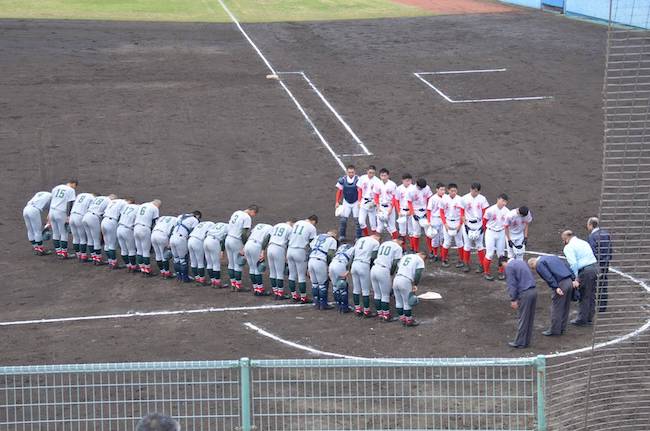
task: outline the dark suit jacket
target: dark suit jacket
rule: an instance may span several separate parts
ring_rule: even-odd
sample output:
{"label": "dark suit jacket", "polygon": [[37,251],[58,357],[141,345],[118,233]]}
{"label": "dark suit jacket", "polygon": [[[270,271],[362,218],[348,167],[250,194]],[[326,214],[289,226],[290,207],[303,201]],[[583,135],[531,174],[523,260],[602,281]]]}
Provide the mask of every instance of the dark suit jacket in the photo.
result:
{"label": "dark suit jacket", "polygon": [[599,229],[596,231],[589,234],[588,241],[597,260],[601,268],[605,268],[609,266],[609,263],[612,257],[612,250],[610,234],[605,230]]}

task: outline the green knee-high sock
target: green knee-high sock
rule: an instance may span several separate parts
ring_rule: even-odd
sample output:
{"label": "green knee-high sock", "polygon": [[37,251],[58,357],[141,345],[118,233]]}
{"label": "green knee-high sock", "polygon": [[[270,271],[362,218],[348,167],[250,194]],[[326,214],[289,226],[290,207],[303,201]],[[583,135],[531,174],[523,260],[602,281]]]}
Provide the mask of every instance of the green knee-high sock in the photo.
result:
{"label": "green knee-high sock", "polygon": [[353,301],[355,306],[359,306],[360,304],[360,295],[358,294],[353,294]]}
{"label": "green knee-high sock", "polygon": [[299,282],[298,284],[299,292],[300,292],[302,296],[302,294],[306,294],[306,282]]}
{"label": "green knee-high sock", "polygon": [[53,242],[55,249],[60,249],[60,245],[61,245],[59,240],[53,240]]}
{"label": "green knee-high sock", "polygon": [[213,278],[219,280],[221,279],[221,274],[220,270],[213,270]]}
{"label": "green knee-high sock", "polygon": [[210,278],[210,279],[214,279],[214,272],[210,267],[208,270],[208,274]]}
{"label": "green knee-high sock", "polygon": [[73,248],[75,252],[75,253],[80,252],[80,245],[78,244],[73,243]]}
{"label": "green knee-high sock", "polygon": [[191,273],[193,276],[197,276],[198,274],[198,268],[196,267],[191,267]]}
{"label": "green knee-high sock", "polygon": [[163,266],[165,270],[165,271],[169,271],[170,267],[169,264],[169,260],[164,260],[163,262]]}
{"label": "green knee-high sock", "polygon": [[60,242],[61,246],[61,249],[66,250],[68,249],[68,242],[66,241],[62,241]]}
{"label": "green knee-high sock", "polygon": [[256,283],[259,285],[263,285],[263,276],[261,274],[257,274],[256,277]]}
{"label": "green knee-high sock", "polygon": [[41,246],[43,245],[43,241],[39,241],[35,242],[36,245]]}
{"label": "green knee-high sock", "polygon": [[277,289],[277,280],[274,278],[270,278],[270,282],[271,286],[273,289]]}
{"label": "green knee-high sock", "polygon": [[82,244],[81,243],[80,248],[81,253],[86,253],[87,251],[87,246],[86,244]]}
{"label": "green knee-high sock", "polygon": [[148,257],[143,257],[143,263],[146,265],[150,265],[150,258]]}
{"label": "green knee-high sock", "polygon": [[390,311],[390,303],[388,302],[383,302],[381,303],[382,305],[382,309],[385,311]]}
{"label": "green knee-high sock", "polygon": [[296,282],[292,280],[289,280],[288,283],[289,288],[292,293],[295,292],[296,288]]}
{"label": "green knee-high sock", "polygon": [[376,311],[378,311],[382,310],[382,304],[381,299],[375,299],[374,302]]}
{"label": "green knee-high sock", "polygon": [[235,279],[239,282],[241,282],[242,278],[242,272],[240,271],[235,271],[234,273]]}
{"label": "green knee-high sock", "polygon": [[164,271],[164,265],[163,261],[156,261],[156,265],[157,264],[159,270]]}
{"label": "green knee-high sock", "polygon": [[277,289],[281,291],[284,291],[284,279],[276,279],[277,283]]}
{"label": "green knee-high sock", "polygon": [[121,257],[122,259],[125,264],[129,264],[130,263],[129,258],[129,256],[127,255],[121,255]]}
{"label": "green knee-high sock", "polygon": [[205,268],[199,268],[198,271],[200,277],[204,277],[205,275]]}
{"label": "green knee-high sock", "polygon": [[249,278],[252,285],[256,284],[256,275],[251,273],[249,273]]}
{"label": "green knee-high sock", "polygon": [[138,264],[137,260],[137,256],[129,256],[129,260],[131,265],[135,265]]}
{"label": "green knee-high sock", "polygon": [[411,317],[412,313],[412,310],[410,309],[408,310],[404,310],[404,315],[407,317]]}
{"label": "green knee-high sock", "polygon": [[136,255],[136,262],[134,262],[138,265],[141,265],[143,263],[143,259],[141,255]]}
{"label": "green knee-high sock", "polygon": [[228,274],[230,279],[233,280],[235,279],[235,271],[232,269],[228,269]]}
{"label": "green knee-high sock", "polygon": [[396,311],[397,309],[397,314],[400,316],[404,315],[404,311],[403,308],[397,308]]}
{"label": "green knee-high sock", "polygon": [[365,309],[369,309],[370,307],[370,297],[365,295],[363,295],[363,306]]}

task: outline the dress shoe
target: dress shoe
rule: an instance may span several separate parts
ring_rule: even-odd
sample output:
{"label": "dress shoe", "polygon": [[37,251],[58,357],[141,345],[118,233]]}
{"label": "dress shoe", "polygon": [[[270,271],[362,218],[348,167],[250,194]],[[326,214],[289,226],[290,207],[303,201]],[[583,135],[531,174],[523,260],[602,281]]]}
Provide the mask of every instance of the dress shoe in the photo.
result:
{"label": "dress shoe", "polygon": [[521,349],[526,348],[526,346],[522,346],[517,344],[514,342],[510,341],[509,343],[508,341],[508,346],[512,348]]}
{"label": "dress shoe", "polygon": [[571,319],[570,323],[576,326],[587,326],[588,324],[589,323],[576,319],[572,320]]}
{"label": "dress shoe", "polygon": [[554,336],[558,334],[553,334],[551,330],[546,330],[542,332],[542,335],[547,336]]}

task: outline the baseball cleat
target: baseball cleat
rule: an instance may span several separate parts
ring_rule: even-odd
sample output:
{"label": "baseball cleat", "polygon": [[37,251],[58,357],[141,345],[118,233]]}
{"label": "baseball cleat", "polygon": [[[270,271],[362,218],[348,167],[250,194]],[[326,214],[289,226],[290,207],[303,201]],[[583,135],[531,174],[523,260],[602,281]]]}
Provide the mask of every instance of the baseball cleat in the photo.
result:
{"label": "baseball cleat", "polygon": [[300,302],[303,304],[307,304],[312,303],[312,300],[309,298],[305,296],[304,297],[300,297]]}
{"label": "baseball cleat", "polygon": [[370,310],[364,310],[363,315],[364,318],[373,318],[378,316],[378,314],[377,313]]}
{"label": "baseball cleat", "polygon": [[448,261],[447,260],[443,260],[442,263],[442,267],[449,267],[450,265]]}
{"label": "baseball cleat", "polygon": [[291,296],[294,302],[298,302],[300,301],[300,297],[299,293],[295,292],[292,292]]}
{"label": "baseball cleat", "polygon": [[494,276],[493,276],[490,274],[485,274],[484,277],[485,280],[489,281],[493,281],[495,280]]}
{"label": "baseball cleat", "polygon": [[463,268],[465,266],[463,262],[459,262],[454,266],[457,268]]}
{"label": "baseball cleat", "polygon": [[506,276],[505,277],[505,273],[498,273],[498,277],[497,275],[498,280],[505,280]]}
{"label": "baseball cleat", "polygon": [[482,271],[484,271],[482,266],[480,265],[478,265],[475,270],[475,273],[480,274],[484,272]]}
{"label": "baseball cleat", "polygon": [[194,281],[198,284],[203,285],[205,284],[205,277],[197,276],[198,277],[194,277]]}
{"label": "baseball cleat", "polygon": [[471,271],[471,269],[469,265],[465,265],[462,270],[465,273],[467,273]]}
{"label": "baseball cleat", "polygon": [[408,317],[410,318],[406,318],[406,319],[403,324],[404,324],[405,327],[414,327],[419,325],[421,323],[412,317]]}

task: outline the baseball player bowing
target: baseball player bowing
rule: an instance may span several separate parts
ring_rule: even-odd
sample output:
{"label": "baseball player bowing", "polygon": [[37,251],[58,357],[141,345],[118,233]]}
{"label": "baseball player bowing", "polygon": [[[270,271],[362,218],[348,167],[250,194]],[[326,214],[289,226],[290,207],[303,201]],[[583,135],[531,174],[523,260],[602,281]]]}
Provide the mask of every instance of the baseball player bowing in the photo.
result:
{"label": "baseball player bowing", "polygon": [[62,184],[52,188],[50,206],[48,216],[48,222],[52,228],[52,236],[54,249],[57,256],[64,259],[68,258],[68,232],[66,226],[71,209],[76,196],[76,189],[78,185],[78,181],[74,179],[65,184]]}
{"label": "baseball player bowing", "polygon": [[420,325],[415,319],[412,314],[412,308],[409,302],[409,297],[411,293],[417,291],[417,285],[421,278],[425,265],[424,261],[425,257],[424,253],[408,254],[403,256],[400,260],[397,266],[397,272],[393,282],[393,289],[395,296],[396,307],[399,319],[406,326],[410,327]]}
{"label": "baseball player bowing", "polygon": [[436,233],[427,243],[429,247],[430,257],[435,261],[439,261],[439,256],[440,248],[443,244],[444,240],[444,229],[441,214],[442,199],[446,194],[446,186],[442,183],[436,183],[436,193],[429,198],[427,206],[427,215],[430,225],[434,228]]}
{"label": "baseball player bowing", "polygon": [[[358,219],[359,215],[359,209],[358,200],[359,196],[358,189],[358,184],[359,178],[356,174],[354,165],[349,165],[346,169],[347,174],[339,178],[336,184],[337,189],[335,207],[339,216],[339,240],[342,241],[346,238],[347,222],[349,217],[352,216],[356,223],[356,238],[360,238],[362,233]],[[342,205],[342,209],[338,208]]]}
{"label": "baseball player bowing", "polygon": [[170,216],[164,216],[158,218],[151,234],[151,243],[154,250],[155,259],[160,272],[161,277],[164,279],[171,279],[172,275],[169,269],[169,255],[165,255],[170,246],[169,240],[173,229],[176,225],[178,221],[178,217]]}
{"label": "baseball player bowing", "polygon": [[118,198],[113,194],[106,196],[98,196],[94,198],[82,220],[86,234],[89,246],[92,247],[91,259],[95,265],[99,265],[103,264],[102,259],[102,240],[101,223],[106,209],[111,201]]}
{"label": "baseball player bowing", "polygon": [[[295,302],[309,303],[306,292],[307,262],[308,258],[307,248],[311,242],[317,235],[316,226],[319,218],[315,215],[311,215],[307,219],[296,222],[293,227],[289,238],[287,254],[287,261],[289,269],[288,283],[292,298]],[[296,283],[298,290],[296,292]]]}
{"label": "baseball player bowing", "polygon": [[483,243],[483,236],[484,232],[483,221],[483,217],[485,212],[489,206],[487,199],[480,193],[481,187],[481,183],[475,182],[470,185],[470,192],[462,197],[464,212],[464,225],[462,230],[463,238],[463,260],[465,264],[463,271],[469,273],[470,267],[471,253],[472,249],[476,249],[479,263],[477,271],[478,275],[483,272],[483,261],[485,254],[485,249]]}
{"label": "baseball player bowing", "polygon": [[441,258],[443,267],[449,267],[449,249],[453,240],[457,248],[459,261],[455,267],[460,268],[464,266],[463,257],[464,256],[462,227],[464,224],[464,213],[463,200],[457,193],[457,185],[451,182],[447,187],[449,194],[443,196],[440,203],[440,214],[443,225],[443,229],[444,241],[442,247]]}
{"label": "baseball player bowing", "polygon": [[328,268],[330,281],[331,281],[333,288],[334,299],[337,304],[337,308],[339,312],[346,313],[350,311],[349,304],[349,299],[348,284],[346,279],[349,273],[354,254],[354,246],[347,244],[342,244],[337,250]]}
{"label": "baseball player bowing", "polygon": [[43,230],[42,215],[45,209],[49,207],[52,194],[46,191],[42,191],[36,193],[27,203],[23,210],[23,215],[27,231],[28,239],[31,243],[34,254],[41,255],[45,255],[45,250],[43,245],[42,232]]}
{"label": "baseball player bowing", "polygon": [[286,299],[284,291],[284,280],[286,260],[287,248],[295,220],[291,219],[285,222],[276,224],[273,228],[269,243],[267,250],[267,260],[269,267],[269,274],[272,291],[276,300],[282,299]]}
{"label": "baseball player bowing", "polygon": [[135,219],[134,226],[134,236],[136,248],[136,264],[140,272],[146,275],[151,274],[150,257],[152,228],[159,217],[159,210],[162,204],[161,200],[155,198],[153,201],[141,204],[138,209]]}
{"label": "baseball player bowing", "polygon": [[507,252],[509,258],[523,259],[528,238],[528,228],[533,219],[528,207],[524,206],[521,206],[512,210],[508,213],[504,227],[507,243]]}
{"label": "baseball player bowing", "polygon": [[399,238],[394,240],[385,242],[380,245],[370,273],[372,286],[374,294],[375,304],[379,318],[383,321],[389,322],[393,321],[390,312],[390,297],[392,280],[391,279],[403,254],[403,240]]}
{"label": "baseball player bowing", "polygon": [[190,235],[194,229],[200,222],[202,214],[196,210],[192,212],[180,215],[172,231],[170,239],[170,247],[174,261],[174,265],[178,281],[183,282],[190,282],[188,256],[189,252],[188,247],[188,240]]}
{"label": "baseball player bowing", "polygon": [[488,208],[485,213],[483,218],[486,229],[485,234],[486,255],[483,262],[484,278],[489,281],[495,280],[490,273],[490,265],[495,252],[499,260],[498,277],[501,280],[505,279],[503,263],[505,259],[505,253],[506,239],[504,229],[509,211],[507,207],[508,197],[506,194],[500,194],[497,199],[497,203]]}
{"label": "baseball player bowing", "polygon": [[230,217],[228,225],[228,230],[225,245],[228,262],[228,270],[231,283],[233,289],[238,291],[242,289],[241,280],[242,282],[243,248],[244,244],[248,237],[252,224],[252,218],[258,214],[259,208],[257,205],[250,205],[247,209],[235,211]]}
{"label": "baseball player bowing", "polygon": [[262,265],[260,265],[266,258],[265,254],[273,229],[272,225],[262,223],[258,223],[252,230],[248,239],[244,247],[244,255],[248,264],[249,270],[249,275],[253,290],[254,296],[268,296],[264,285],[263,278]]}
{"label": "baseball player bowing", "polygon": [[120,215],[123,208],[130,204],[134,203],[134,198],[127,198],[125,199],[114,199],[109,202],[104,213],[100,226],[104,242],[104,248],[107,258],[107,262],[110,269],[118,269],[117,252],[117,231]]}
{"label": "baseball player bowing", "polygon": [[[371,286],[370,275],[370,271],[373,260],[376,258],[380,243],[379,244],[380,236],[378,233],[374,233],[367,237],[363,237],[356,241],[354,248],[354,256],[351,268],[353,287],[353,293],[354,311],[357,316],[374,317],[378,314],[372,314],[370,306],[370,290]],[[361,305],[361,299],[363,302],[363,309]]]}
{"label": "baseball player bowing", "polygon": [[398,213],[398,217],[397,221],[399,234],[404,240],[405,242],[409,242],[412,247],[412,243],[410,235],[415,227],[413,225],[414,222],[413,217],[414,213],[412,201],[415,190],[415,187],[412,183],[412,176],[407,173],[402,176],[402,184],[397,187],[395,194],[395,209]]}
{"label": "baseball player bowing", "polygon": [[376,230],[377,222],[377,207],[375,201],[374,191],[380,181],[376,174],[376,168],[373,164],[368,167],[367,173],[359,177],[357,184],[359,196],[358,195],[359,206],[359,216],[358,220],[364,236],[368,236],[370,232]]}
{"label": "baseball player bowing", "polygon": [[211,283],[211,287],[216,288],[227,287],[222,285],[221,276],[221,259],[225,245],[225,241],[229,224],[218,222],[208,231],[203,243],[206,260],[206,265]]}
{"label": "baseball player bowing", "polygon": [[420,219],[425,219],[427,216],[427,207],[429,199],[432,197],[432,192],[425,179],[421,178],[417,180],[411,196],[412,202],[413,213],[410,219],[410,224],[409,228],[411,231],[410,246],[413,251],[418,252],[419,250],[420,239],[422,232],[422,228],[420,225]]}
{"label": "baseball player bowing", "polygon": [[73,240],[73,247],[76,255],[79,261],[84,262],[88,261],[88,255],[87,251],[92,251],[92,245],[91,250],[87,250],[88,241],[83,223],[83,217],[87,212],[90,205],[93,201],[95,197],[95,193],[81,193],[76,196],[76,198],[70,212],[69,223]]}
{"label": "baseball player bowing", "polygon": [[388,169],[382,168],[379,172],[380,182],[376,183],[374,192],[375,196],[375,202],[377,206],[377,227],[376,232],[382,234],[386,229],[393,238],[397,238],[398,234],[395,224],[396,219],[394,210],[395,202],[395,194],[397,187],[395,183],[390,178],[390,174]]}
{"label": "baseball player bowing", "polygon": [[319,235],[311,241],[310,246],[311,251],[309,256],[308,269],[312,286],[312,295],[315,309],[326,310],[334,308],[328,304],[329,265],[337,249],[336,233],[335,229]]}
{"label": "baseball player bowing", "polygon": [[201,285],[205,284],[205,270],[206,258],[204,248],[204,241],[207,236],[208,231],[214,227],[214,223],[210,221],[202,221],[196,225],[189,235],[187,243],[191,270],[194,277],[195,282]]}
{"label": "baseball player bowing", "polygon": [[134,234],[134,228],[136,215],[139,211],[139,205],[133,203],[125,206],[121,211],[118,223],[117,233],[117,237],[120,248],[121,255],[128,271],[132,272],[138,269],[136,262],[136,255],[137,253]]}

